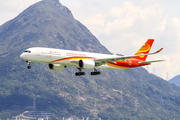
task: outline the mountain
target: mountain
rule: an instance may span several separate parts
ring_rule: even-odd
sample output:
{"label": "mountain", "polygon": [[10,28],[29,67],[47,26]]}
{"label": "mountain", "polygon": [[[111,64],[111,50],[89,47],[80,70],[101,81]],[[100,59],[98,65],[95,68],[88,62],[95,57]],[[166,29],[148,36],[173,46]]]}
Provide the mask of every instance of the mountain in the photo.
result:
{"label": "mountain", "polygon": [[23,51],[30,47],[45,47],[60,48],[74,50],[94,52],[105,53],[110,53],[85,26],[75,19],[69,9],[61,4],[58,0],[43,0],[31,6],[18,15],[17,17],[0,26],[0,106],[0,118],[4,120],[13,116],[18,115],[26,111],[32,111],[33,101],[35,98],[37,110],[49,111],[55,114],[57,118],[76,116],[80,118],[85,117],[89,117],[92,119],[96,119],[100,117],[104,120],[110,119],[123,120],[153,120],[167,120],[180,118],[180,88],[152,74],[149,74],[145,69],[141,68],[115,71],[101,70],[101,76],[90,76],[90,70],[86,70],[87,75],[75,77],[74,73],[79,70],[75,68],[66,67],[64,71],[53,71],[49,69],[47,64],[33,63],[31,64],[32,70],[27,69],[27,63],[18,57]]}
{"label": "mountain", "polygon": [[170,83],[173,83],[180,87],[180,75],[178,75],[169,80]]}

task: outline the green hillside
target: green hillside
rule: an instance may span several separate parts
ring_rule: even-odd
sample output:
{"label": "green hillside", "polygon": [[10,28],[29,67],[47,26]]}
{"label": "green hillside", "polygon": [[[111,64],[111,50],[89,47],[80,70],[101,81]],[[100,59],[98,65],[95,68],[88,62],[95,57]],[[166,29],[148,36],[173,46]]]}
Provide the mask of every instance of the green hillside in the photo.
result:
{"label": "green hillside", "polygon": [[25,10],[15,18],[0,26],[0,106],[0,118],[3,120],[22,113],[25,111],[31,111],[34,97],[36,100],[37,110],[49,111],[55,114],[58,118],[76,116],[80,118],[85,117],[89,117],[93,119],[100,117],[104,120],[167,120],[180,118],[180,88],[158,77],[148,73],[145,69],[141,68],[115,71],[101,70],[102,74],[99,76],[90,76],[90,70],[86,70],[87,75],[75,77],[74,73],[78,71],[77,69],[68,67],[61,71],[53,71],[48,68],[48,64],[32,63],[32,69],[28,70],[26,62],[19,57],[24,50],[30,47],[48,47],[84,51],[104,53],[110,53],[87,28],[74,18],[70,10],[64,6],[60,4],[58,0],[44,0],[31,6]]}

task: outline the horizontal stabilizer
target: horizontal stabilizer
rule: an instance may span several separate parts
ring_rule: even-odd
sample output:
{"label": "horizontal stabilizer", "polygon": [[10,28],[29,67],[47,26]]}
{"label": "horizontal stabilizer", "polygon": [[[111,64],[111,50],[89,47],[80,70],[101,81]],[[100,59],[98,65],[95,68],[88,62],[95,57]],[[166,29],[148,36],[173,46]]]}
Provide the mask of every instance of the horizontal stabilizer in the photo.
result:
{"label": "horizontal stabilizer", "polygon": [[139,64],[143,64],[141,65],[146,64],[157,62],[161,62],[166,60],[157,60],[155,61],[151,61],[139,62]]}

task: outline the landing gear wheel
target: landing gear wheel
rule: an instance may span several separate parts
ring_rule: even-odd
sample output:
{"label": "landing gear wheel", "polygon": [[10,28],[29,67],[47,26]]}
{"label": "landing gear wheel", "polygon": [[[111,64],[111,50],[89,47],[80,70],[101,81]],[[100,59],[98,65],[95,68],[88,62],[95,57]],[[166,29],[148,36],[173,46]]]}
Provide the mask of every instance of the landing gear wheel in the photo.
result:
{"label": "landing gear wheel", "polygon": [[102,73],[99,71],[96,73],[99,75]]}
{"label": "landing gear wheel", "polygon": [[81,69],[78,70],[80,71],[75,73],[76,76],[80,76],[83,75],[84,77],[85,73],[86,72],[81,72]]}
{"label": "landing gear wheel", "polygon": [[79,76],[79,73],[77,72],[74,74],[77,76]]}
{"label": "landing gear wheel", "polygon": [[80,72],[81,75],[85,75],[85,72]]}
{"label": "landing gear wheel", "polygon": [[31,66],[30,65],[31,61],[26,61],[28,65],[28,67],[26,68],[31,69]]}
{"label": "landing gear wheel", "polygon": [[31,66],[26,67],[29,69],[31,69]]}
{"label": "landing gear wheel", "polygon": [[102,72],[95,70],[97,69],[93,69],[96,71],[92,72],[91,71],[91,75],[100,75],[101,73]]}

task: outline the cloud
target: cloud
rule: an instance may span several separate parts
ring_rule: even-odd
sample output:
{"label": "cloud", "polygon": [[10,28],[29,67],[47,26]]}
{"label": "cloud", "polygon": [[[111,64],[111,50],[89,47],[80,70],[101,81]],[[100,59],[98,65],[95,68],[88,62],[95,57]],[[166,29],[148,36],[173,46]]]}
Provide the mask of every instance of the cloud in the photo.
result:
{"label": "cloud", "polygon": [[109,16],[114,17],[121,17],[122,13],[123,13],[123,9],[119,7],[116,7],[112,8],[109,12]]}
{"label": "cloud", "polygon": [[[165,13],[164,14],[162,9],[160,9],[161,6],[156,5],[149,7],[151,8],[142,9],[138,6],[134,6],[131,2],[125,2],[123,6],[123,8],[117,7],[112,8],[108,13],[108,14],[99,15],[95,15],[84,20],[83,21],[84,24],[93,31],[93,32],[98,38],[99,36],[105,36],[102,38],[105,42],[110,41],[106,44],[110,45],[112,44],[109,44],[115,42],[111,40],[107,40],[104,38],[110,38],[111,35],[113,37],[111,38],[116,38],[116,40],[114,39],[117,43],[118,38],[122,40],[118,42],[126,41],[129,43],[133,42],[132,41],[136,41],[135,45],[139,46],[141,44],[137,43],[137,39],[141,40],[139,41],[144,41],[143,39],[147,40],[147,36],[151,38],[151,37],[155,37],[155,35],[163,32],[164,30],[164,24],[166,24],[167,15]],[[99,22],[99,26],[101,24],[104,26],[99,27],[101,33],[95,31],[99,30],[94,27],[97,23],[98,20]],[[117,47],[113,47],[114,48],[115,49],[110,49],[114,52],[117,51],[118,46],[117,44]],[[100,18],[96,16],[103,16],[105,17],[101,17],[101,21],[99,21],[99,19]],[[123,45],[121,47],[125,49]],[[93,20],[90,19],[94,18],[93,19]],[[100,39],[101,41],[101,37],[100,37]],[[112,46],[109,47],[112,48],[112,47]],[[159,31],[157,32],[154,31]]]}
{"label": "cloud", "polygon": [[[151,3],[151,5],[145,8],[135,5],[131,2],[124,2],[123,7],[114,7],[110,9],[107,13],[100,14],[98,13],[85,19],[82,21],[92,32],[101,42],[104,45],[113,53],[119,53],[127,55],[128,54],[134,54],[144,43],[148,38],[154,38],[155,42],[152,51],[158,50],[161,46],[165,48],[159,55],[151,56],[149,60],[158,59],[164,59],[167,61],[163,63],[156,63],[150,68],[152,69],[156,68],[157,69],[156,73],[163,77],[166,72],[170,71],[174,75],[179,73],[175,71],[180,71],[180,66],[177,61],[180,59],[179,55],[180,51],[179,49],[180,37],[180,19],[175,17],[171,18],[171,16],[166,13],[164,8],[160,4],[156,3]],[[163,67],[163,72],[162,70]]]}

